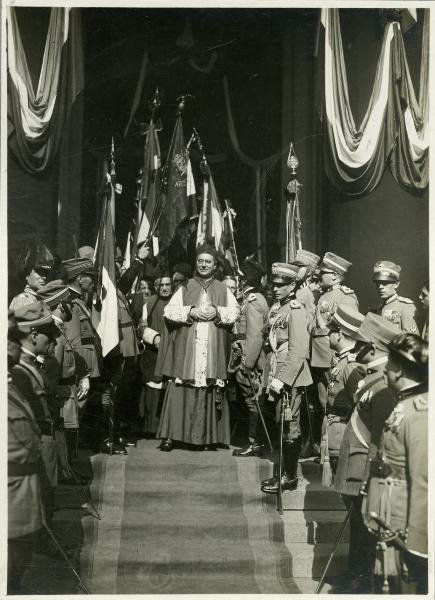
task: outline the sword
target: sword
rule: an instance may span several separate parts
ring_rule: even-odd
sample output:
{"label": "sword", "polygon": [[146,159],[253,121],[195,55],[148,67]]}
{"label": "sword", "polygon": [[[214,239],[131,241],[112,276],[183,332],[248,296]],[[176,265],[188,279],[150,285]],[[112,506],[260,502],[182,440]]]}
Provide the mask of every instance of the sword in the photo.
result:
{"label": "sword", "polygon": [[319,594],[323,586],[326,575],[331,563],[344,532],[346,526],[349,520],[352,510],[354,506],[352,502],[349,509],[343,522],[338,535],[332,551],[330,555],[327,563],[321,578],[317,587],[314,594]]}
{"label": "sword", "polygon": [[258,399],[257,394],[254,389],[251,373],[245,371],[248,380],[251,388],[251,390],[256,407],[266,436],[268,445],[271,453],[273,452],[273,448],[270,437],[260,405]]}

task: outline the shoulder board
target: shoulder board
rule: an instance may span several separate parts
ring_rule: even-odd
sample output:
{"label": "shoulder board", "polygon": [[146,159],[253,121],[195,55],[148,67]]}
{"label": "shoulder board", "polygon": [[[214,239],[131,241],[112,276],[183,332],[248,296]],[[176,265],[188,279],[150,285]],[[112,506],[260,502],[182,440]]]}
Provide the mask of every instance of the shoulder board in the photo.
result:
{"label": "shoulder board", "polygon": [[247,298],[247,301],[250,302],[257,300],[256,294],[254,293],[250,293]]}
{"label": "shoulder board", "polygon": [[355,292],[351,288],[342,285],[340,289],[346,294],[354,294]]}
{"label": "shoulder board", "polygon": [[301,302],[300,302],[297,300],[291,300],[289,304],[289,306],[293,309],[297,308],[301,308],[302,306]]}
{"label": "shoulder board", "polygon": [[428,409],[428,401],[427,397],[422,396],[418,395],[420,396],[415,397],[413,401],[414,406],[417,411],[427,411]]}
{"label": "shoulder board", "polygon": [[398,297],[398,301],[407,304],[414,304],[414,302],[410,299],[405,297],[399,296]]}

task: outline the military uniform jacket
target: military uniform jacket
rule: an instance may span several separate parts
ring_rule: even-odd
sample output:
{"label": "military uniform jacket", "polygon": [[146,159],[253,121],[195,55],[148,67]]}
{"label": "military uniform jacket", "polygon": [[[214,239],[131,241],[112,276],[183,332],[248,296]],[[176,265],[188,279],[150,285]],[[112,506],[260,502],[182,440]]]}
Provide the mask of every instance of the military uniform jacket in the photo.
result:
{"label": "military uniform jacket", "polygon": [[315,323],[316,307],[316,301],[313,293],[311,289],[305,281],[296,290],[296,299],[300,301],[304,306],[306,313],[307,317],[308,329],[310,333]]}
{"label": "military uniform jacket", "polygon": [[269,312],[269,308],[266,300],[264,296],[253,288],[247,288],[244,292],[243,299],[240,308],[240,315],[235,326],[236,331],[235,338],[239,341],[242,352],[242,363],[251,369],[256,368],[263,371],[264,367],[265,358],[263,350],[264,337],[267,326]]}
{"label": "military uniform jacket", "polygon": [[269,335],[269,342],[272,353],[269,379],[276,378],[288,386],[302,387],[310,385],[312,381],[311,374],[306,359],[309,343],[309,336],[306,313],[303,305],[293,296],[288,298],[279,307],[274,316]]}
{"label": "military uniform jacket", "polygon": [[28,286],[26,286],[23,292],[13,298],[9,307],[10,310],[16,310],[25,306],[33,303],[39,300],[38,294],[33,289]]}
{"label": "military uniform jacket", "polygon": [[415,319],[416,307],[412,300],[394,294],[393,296],[386,300],[386,302],[372,311],[373,312],[381,316],[395,326],[400,330],[418,335],[418,328]]}
{"label": "military uniform jacket", "polygon": [[91,313],[88,307],[82,298],[76,298],[72,300],[73,308],[71,321],[65,323],[65,333],[74,348],[83,358],[87,365],[89,377],[100,377],[101,357],[101,349],[99,337],[92,324]]}
{"label": "military uniform jacket", "polygon": [[395,403],[394,397],[384,382],[382,367],[378,370],[369,367],[366,377],[360,380],[355,396],[356,404],[349,421],[346,426],[340,446],[338,463],[334,483],[335,490],[342,494],[355,496],[359,495],[362,483],[365,479],[368,459],[376,455],[383,425],[394,407]]}
{"label": "military uniform jacket", "polygon": [[171,298],[160,298],[157,294],[147,298],[143,305],[141,321],[139,330],[143,333],[141,336],[146,345],[141,358],[141,368],[144,382],[155,381],[161,379],[154,375],[158,354],[158,350],[154,345],[155,338],[160,335],[160,343],[162,344],[164,334],[166,343],[168,334],[166,322],[164,318],[164,309]]}
{"label": "military uniform jacket", "polygon": [[331,368],[328,372],[328,380],[327,397],[328,413],[345,417],[350,417],[354,407],[354,395],[356,392],[359,384],[365,375],[365,368],[360,364],[355,362],[354,357],[348,349],[338,354],[336,354],[333,359]]}
{"label": "military uniform jacket", "polygon": [[316,310],[314,326],[311,331],[311,366],[319,368],[329,369],[331,364],[333,353],[329,345],[329,330],[327,326],[338,305],[346,305],[358,310],[358,300],[353,290],[342,285],[338,285],[322,294],[319,299]]}
{"label": "military uniform jacket", "polygon": [[400,529],[405,531],[405,543],[409,552],[422,556],[427,557],[427,508],[428,454],[428,396],[426,391],[419,392],[414,388],[400,394],[398,403],[385,423],[380,443],[379,458],[389,465],[391,472],[387,477],[371,477],[367,500],[367,515],[371,511],[377,512],[393,531]]}
{"label": "military uniform jacket", "polygon": [[8,385],[8,538],[15,538],[36,532],[42,527],[39,479],[40,449],[40,432],[33,413],[24,396],[9,378]]}

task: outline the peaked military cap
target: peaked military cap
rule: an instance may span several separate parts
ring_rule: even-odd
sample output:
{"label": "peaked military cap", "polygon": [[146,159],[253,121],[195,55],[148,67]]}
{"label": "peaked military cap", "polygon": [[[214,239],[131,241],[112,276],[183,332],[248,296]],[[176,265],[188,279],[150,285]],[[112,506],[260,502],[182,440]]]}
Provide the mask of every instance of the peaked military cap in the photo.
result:
{"label": "peaked military cap", "polygon": [[388,321],[382,317],[373,313],[369,312],[358,330],[352,335],[352,338],[358,341],[369,343],[371,343],[381,350],[387,352],[389,349],[389,345],[394,338],[400,333],[397,328]]}
{"label": "peaked military cap", "polygon": [[327,252],[324,256],[319,266],[320,271],[327,272],[332,272],[336,273],[340,275],[345,275],[349,269],[351,267],[352,263],[341,257],[330,252]]}
{"label": "peaked military cap", "polygon": [[48,283],[38,290],[38,295],[44,303],[50,308],[57,306],[60,302],[69,299],[71,295],[71,288],[67,285],[61,280],[55,280]]}
{"label": "peaked military cap", "polygon": [[29,333],[34,330],[46,333],[49,335],[55,335],[59,333],[59,331],[55,324],[50,311],[41,301],[37,301],[14,311],[14,316],[19,330],[25,333]]}
{"label": "peaked military cap", "polygon": [[287,284],[295,281],[298,275],[299,269],[297,265],[287,263],[277,262],[272,264],[271,271],[271,281],[274,283],[282,283]]}
{"label": "peaked military cap", "polygon": [[379,261],[374,264],[373,270],[373,281],[381,281],[398,282],[400,278],[401,267],[398,265],[390,261]]}
{"label": "peaked military cap", "polygon": [[295,259],[292,263],[299,266],[310,266],[314,268],[317,266],[320,260],[320,256],[317,255],[309,251],[302,249],[297,251]]}
{"label": "peaked military cap", "polygon": [[328,326],[332,329],[336,328],[341,330],[346,336],[352,337],[362,324],[365,317],[358,311],[346,305],[339,305],[336,309]]}
{"label": "peaked military cap", "polygon": [[67,279],[74,279],[77,275],[82,274],[88,274],[94,276],[96,273],[96,271],[92,261],[88,258],[82,258],[74,258],[62,261],[62,265],[65,270]]}

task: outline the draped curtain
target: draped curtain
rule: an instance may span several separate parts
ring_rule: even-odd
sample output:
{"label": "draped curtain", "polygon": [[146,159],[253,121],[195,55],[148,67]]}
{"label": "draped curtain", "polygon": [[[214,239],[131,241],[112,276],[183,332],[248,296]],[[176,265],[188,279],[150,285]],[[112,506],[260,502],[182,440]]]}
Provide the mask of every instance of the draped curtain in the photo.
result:
{"label": "draped curtain", "polygon": [[71,107],[84,85],[82,46],[79,9],[51,8],[49,25],[37,90],[35,93],[29,70],[14,7],[7,7],[8,75],[8,136],[9,146],[21,166],[30,173],[41,173],[46,169],[59,149],[64,124],[69,115]]}
{"label": "draped curtain", "polygon": [[324,54],[324,100],[326,116],[325,123],[329,145],[329,150],[326,163],[327,174],[334,185],[347,195],[357,197],[370,193],[379,183],[387,163],[398,184],[408,191],[418,194],[428,186],[428,155],[429,115],[428,87],[429,77],[429,10],[425,9],[419,96],[417,101],[410,74],[402,34],[399,22],[389,22],[386,27],[372,92],[368,107],[360,127],[356,128],[349,100],[347,78],[343,50],[338,9],[323,9],[321,18],[325,33]]}

